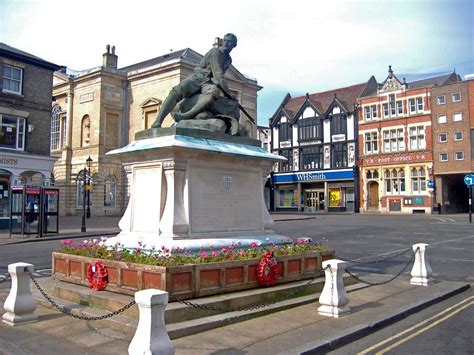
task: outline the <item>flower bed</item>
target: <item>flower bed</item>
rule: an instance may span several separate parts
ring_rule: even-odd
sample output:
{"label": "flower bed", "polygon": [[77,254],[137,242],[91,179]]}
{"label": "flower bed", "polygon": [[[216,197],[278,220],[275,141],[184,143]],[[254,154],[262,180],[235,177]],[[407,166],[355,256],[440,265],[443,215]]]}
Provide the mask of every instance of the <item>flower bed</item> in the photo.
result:
{"label": "flower bed", "polygon": [[[108,280],[106,290],[131,295],[140,289],[157,288],[168,292],[172,298],[186,299],[259,287],[256,269],[261,256],[266,250],[261,249],[256,245],[248,250],[239,250],[238,245],[230,246],[220,253],[204,252],[196,256],[183,254],[175,255],[167,251],[153,255],[140,250],[126,251],[116,248],[111,250],[101,246],[99,242],[86,242],[83,247],[65,240],[59,252],[54,252],[52,257],[53,277],[59,280],[89,286],[87,271],[89,264],[99,259],[107,268]],[[322,261],[333,258],[333,252],[313,244],[299,243],[292,246],[274,247],[273,251],[279,266],[277,284],[311,278],[322,275]],[[140,261],[140,263],[130,261]]]}

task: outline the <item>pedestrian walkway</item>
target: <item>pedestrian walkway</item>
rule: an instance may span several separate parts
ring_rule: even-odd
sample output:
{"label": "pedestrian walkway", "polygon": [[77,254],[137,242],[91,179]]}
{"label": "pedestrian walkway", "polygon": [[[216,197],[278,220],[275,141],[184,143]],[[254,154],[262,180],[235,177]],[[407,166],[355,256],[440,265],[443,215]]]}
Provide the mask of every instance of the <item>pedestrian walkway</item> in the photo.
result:
{"label": "pedestrian walkway", "polygon": [[[342,345],[394,322],[401,318],[467,289],[469,284],[457,282],[438,282],[429,287],[414,286],[409,284],[409,278],[402,277],[386,285],[360,289],[348,295],[352,310],[350,314],[338,319],[324,317],[317,313],[318,303],[316,302],[192,335],[172,340],[178,354],[295,354],[311,351],[321,353],[336,345]],[[12,328],[2,323],[0,327],[0,349],[9,354],[126,354],[134,332],[122,333],[106,327],[103,323],[73,319],[55,310],[39,306],[37,311],[39,322]],[[0,307],[7,296],[7,290],[0,291]],[[388,275],[373,275],[373,281],[380,280]]]}

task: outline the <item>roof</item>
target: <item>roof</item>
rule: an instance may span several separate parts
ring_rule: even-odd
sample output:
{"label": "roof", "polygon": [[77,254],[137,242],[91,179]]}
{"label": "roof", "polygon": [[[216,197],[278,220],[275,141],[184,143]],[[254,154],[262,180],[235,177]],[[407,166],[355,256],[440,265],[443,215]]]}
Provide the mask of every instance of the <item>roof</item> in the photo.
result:
{"label": "roof", "polygon": [[62,66],[52,63],[31,54],[10,46],[4,43],[0,42],[0,56],[2,56],[30,64],[47,69],[54,71],[59,70]]}
{"label": "roof", "polygon": [[428,78],[411,82],[408,83],[408,88],[412,89],[414,88],[427,87],[438,86],[446,84],[455,81],[461,81],[461,79],[458,74],[453,73],[449,73],[444,75],[432,77],[433,78]]}
{"label": "roof", "polygon": [[189,48],[184,49],[168,53],[158,57],[151,59],[119,69],[128,72],[146,68],[160,64],[168,61],[173,60],[184,57]]}

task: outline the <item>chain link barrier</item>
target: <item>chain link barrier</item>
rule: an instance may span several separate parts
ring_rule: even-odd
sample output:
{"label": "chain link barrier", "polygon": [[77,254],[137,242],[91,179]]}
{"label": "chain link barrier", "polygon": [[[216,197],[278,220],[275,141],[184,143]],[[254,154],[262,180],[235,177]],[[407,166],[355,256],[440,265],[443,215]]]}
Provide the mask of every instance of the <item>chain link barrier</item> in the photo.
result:
{"label": "chain link barrier", "polygon": [[336,254],[335,258],[344,261],[355,264],[372,264],[379,263],[390,260],[395,259],[403,255],[408,253],[411,249],[412,248],[407,248],[396,254],[392,256],[386,256],[388,257],[383,256],[381,259],[375,260],[371,260],[367,261],[363,260],[352,260],[338,256]]}
{"label": "chain link barrier", "polygon": [[365,280],[359,277],[353,273],[348,269],[345,270],[350,276],[360,282],[370,286],[378,286],[387,284],[400,276],[414,260],[416,256],[416,252],[417,253],[421,252],[419,248],[417,248],[415,252],[410,259],[403,267],[398,273],[389,279],[381,282],[373,282]]}
{"label": "chain link barrier", "polygon": [[41,288],[36,280],[30,272],[30,277],[32,281],[42,295],[51,305],[62,313],[67,315],[73,318],[88,321],[93,321],[106,319],[120,314],[131,307],[136,304],[136,301],[134,300],[117,310],[104,315],[91,317],[71,313],[71,310],[61,306],[56,303],[52,298],[48,296],[46,292]]}
{"label": "chain link barrier", "polygon": [[261,304],[253,304],[253,305],[236,308],[226,307],[217,307],[209,305],[194,303],[189,301],[170,298],[170,302],[174,301],[187,306],[198,309],[217,312],[221,313],[234,312],[242,312],[260,309],[282,302],[291,298],[301,290],[308,286],[320,276],[318,276],[313,278],[306,283],[302,285],[297,287],[290,291],[284,296],[270,302],[265,303]]}

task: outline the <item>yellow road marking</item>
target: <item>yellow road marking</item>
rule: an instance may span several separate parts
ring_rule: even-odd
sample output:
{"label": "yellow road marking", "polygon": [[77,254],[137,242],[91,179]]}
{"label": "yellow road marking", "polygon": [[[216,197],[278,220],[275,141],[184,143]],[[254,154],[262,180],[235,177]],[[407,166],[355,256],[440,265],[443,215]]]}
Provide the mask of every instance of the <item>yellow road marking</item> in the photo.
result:
{"label": "yellow road marking", "polygon": [[358,355],[365,354],[375,349],[380,347],[385,344],[395,339],[400,337],[405,334],[415,329],[420,327],[425,324],[435,319],[444,314],[449,312],[453,309],[464,303],[468,302],[473,299],[474,299],[474,296],[471,296],[466,299],[448,308],[429,318],[403,331],[378,343],[358,353]]}
{"label": "yellow road marking", "polygon": [[388,351],[402,344],[411,339],[428,330],[432,328],[438,324],[444,321],[465,309],[466,308],[472,305],[474,305],[474,302],[470,302],[449,314],[445,316],[437,321],[423,328],[403,339],[399,340],[399,341],[376,353],[376,355],[380,355],[384,354]]}

